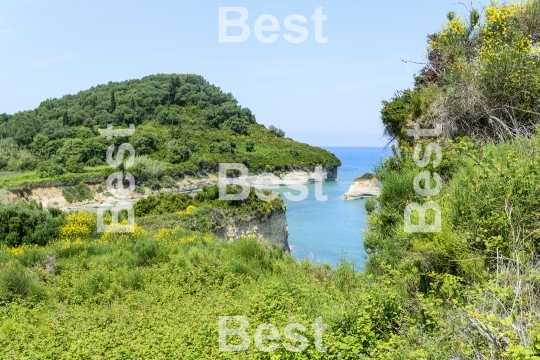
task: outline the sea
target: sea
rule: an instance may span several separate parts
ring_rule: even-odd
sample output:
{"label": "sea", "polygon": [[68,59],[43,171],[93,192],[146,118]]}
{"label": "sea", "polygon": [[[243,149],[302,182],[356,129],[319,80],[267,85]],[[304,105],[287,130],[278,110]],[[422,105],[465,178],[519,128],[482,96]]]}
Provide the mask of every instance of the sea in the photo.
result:
{"label": "sea", "polygon": [[[374,172],[374,168],[391,155],[391,149],[387,147],[324,147],[329,151],[333,153],[341,160],[342,164],[338,169],[338,180],[333,182],[326,182],[322,184],[322,194],[328,196],[326,201],[317,200],[315,194],[315,184],[307,184],[309,192],[306,199],[301,201],[291,201],[284,197],[287,208],[286,214],[289,232],[289,243],[292,255],[299,260],[309,259],[313,263],[327,263],[335,267],[342,261],[353,262],[357,271],[363,270],[366,259],[366,253],[363,246],[363,233],[367,227],[367,217],[364,205],[364,199],[346,201],[340,198],[348,189],[355,178],[360,176],[367,172]],[[288,191],[294,194],[299,194],[293,190],[282,187],[278,192],[282,193]]]}

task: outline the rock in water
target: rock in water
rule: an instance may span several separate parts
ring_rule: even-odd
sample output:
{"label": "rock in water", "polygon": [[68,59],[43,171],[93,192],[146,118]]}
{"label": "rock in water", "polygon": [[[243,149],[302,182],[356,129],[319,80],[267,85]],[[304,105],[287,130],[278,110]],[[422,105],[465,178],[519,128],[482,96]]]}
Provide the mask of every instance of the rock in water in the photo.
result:
{"label": "rock in water", "polygon": [[341,196],[342,199],[347,200],[353,200],[376,196],[380,196],[380,189],[378,183],[378,181],[373,174],[369,173],[365,173],[365,174],[355,179],[351,185],[346,193]]}

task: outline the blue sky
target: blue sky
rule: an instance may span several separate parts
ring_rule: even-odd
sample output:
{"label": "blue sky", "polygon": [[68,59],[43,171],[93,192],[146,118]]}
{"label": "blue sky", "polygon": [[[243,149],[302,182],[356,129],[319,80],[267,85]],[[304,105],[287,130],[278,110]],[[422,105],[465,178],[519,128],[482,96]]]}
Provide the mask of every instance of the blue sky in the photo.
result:
{"label": "blue sky", "polygon": [[[12,113],[35,108],[43,100],[77,92],[98,84],[137,78],[156,73],[193,73],[202,75],[210,82],[233,94],[242,106],[250,107],[261,124],[279,126],[289,137],[318,146],[376,146],[385,144],[379,113],[381,100],[390,98],[396,90],[408,88],[419,65],[405,64],[401,60],[421,61],[426,48],[426,36],[440,29],[449,10],[464,12],[465,8],[454,0],[384,1],[249,1],[245,0],[173,1],[75,1],[1,0],[0,7],[0,113]],[[220,43],[218,36],[218,7],[244,7],[250,12],[246,23],[252,30],[247,41],[239,43]],[[274,15],[282,27],[277,41],[267,44],[258,41],[253,31],[256,19],[263,14]],[[290,31],[283,28],[283,20],[290,14],[301,14],[307,19],[308,40],[298,44],[289,43],[282,36]],[[311,17],[319,6],[328,18],[323,24],[323,35],[328,38],[327,43],[317,43]]]}

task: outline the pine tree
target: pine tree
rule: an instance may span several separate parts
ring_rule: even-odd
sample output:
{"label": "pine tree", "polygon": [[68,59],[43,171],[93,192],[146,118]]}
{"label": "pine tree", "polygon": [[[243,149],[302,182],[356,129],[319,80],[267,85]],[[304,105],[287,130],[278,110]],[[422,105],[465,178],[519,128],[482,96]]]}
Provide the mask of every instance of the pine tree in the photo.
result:
{"label": "pine tree", "polygon": [[116,108],[116,104],[114,91],[113,90],[111,94],[110,107],[110,112],[113,113],[114,113],[114,112]]}

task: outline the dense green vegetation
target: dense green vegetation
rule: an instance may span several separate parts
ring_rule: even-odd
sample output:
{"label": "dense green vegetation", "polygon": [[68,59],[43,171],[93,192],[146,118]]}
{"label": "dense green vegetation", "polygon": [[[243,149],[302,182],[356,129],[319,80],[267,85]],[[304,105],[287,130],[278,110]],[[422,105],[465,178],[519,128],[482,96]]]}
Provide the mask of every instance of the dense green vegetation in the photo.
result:
{"label": "dense green vegetation", "polygon": [[[369,254],[365,275],[391,282],[394,289],[406,289],[400,303],[412,314],[421,314],[419,321],[393,328],[375,341],[365,353],[374,358],[378,346],[394,347],[395,352],[382,358],[461,359],[540,359],[539,247],[540,205],[538,201],[540,166],[538,154],[540,147],[539,121],[540,65],[538,49],[540,1],[531,0],[507,4],[493,3],[481,13],[471,8],[467,18],[448,13],[448,22],[440,32],[429,36],[428,62],[416,79],[414,90],[399,91],[392,100],[383,102],[382,119],[388,134],[399,140],[392,157],[377,169],[376,176],[383,184],[381,197],[366,203],[366,211],[370,214],[365,246]],[[442,230],[434,233],[411,233],[404,230],[404,212],[407,205],[414,202],[421,204],[434,200],[441,208]],[[426,170],[440,175],[443,182],[442,190],[435,196],[421,197],[414,189],[414,180],[419,173]],[[422,169],[414,159],[414,146],[420,146],[421,155],[431,141],[442,148],[443,161],[434,168],[435,155],[427,156],[431,163]],[[415,140],[404,131],[418,124],[422,128],[432,128],[442,124],[442,138]],[[434,211],[427,212],[427,223],[434,221]],[[421,350],[411,351],[410,345],[417,343]],[[415,213],[412,222],[420,221]],[[423,187],[434,186],[423,181]]]}
{"label": "dense green vegetation", "polygon": [[[135,214],[138,224],[148,229],[170,228],[180,226],[188,229],[202,231],[217,231],[231,221],[258,219],[269,216],[275,211],[284,211],[286,207],[281,197],[277,196],[274,200],[263,201],[258,197],[255,189],[251,188],[249,194],[246,199],[237,201],[227,201],[219,200],[219,194],[218,185],[205,187],[193,197],[185,194],[172,193],[168,194],[164,193],[139,200],[135,205]],[[241,187],[228,185],[227,190],[229,194],[241,192]],[[262,190],[265,195],[269,195],[270,191]]]}
{"label": "dense green vegetation", "polygon": [[0,244],[14,247],[31,244],[44,245],[58,236],[60,228],[64,223],[64,214],[60,210],[52,208],[48,209],[43,209],[41,204],[33,203],[27,204],[21,203],[6,205],[0,203]]}
{"label": "dense green vegetation", "polygon": [[92,192],[90,188],[87,184],[81,182],[77,185],[65,187],[62,188],[62,193],[65,199],[69,202],[79,202],[85,200],[91,200],[94,198]]}
{"label": "dense green vegetation", "polygon": [[[383,183],[380,197],[365,202],[369,223],[364,242],[369,256],[364,273],[356,273],[346,261],[336,268],[295,261],[273,246],[248,237],[231,244],[219,241],[206,232],[218,223],[199,221],[199,215],[209,211],[236,216],[265,213],[282,207],[280,200],[270,203],[258,201],[252,195],[243,203],[215,203],[216,187],[207,188],[194,199],[183,195],[163,194],[140,202],[135,208],[146,230],[137,225],[134,233],[95,233],[95,217],[85,213],[64,214],[55,210],[44,210],[34,204],[5,206],[0,209],[0,229],[21,246],[3,242],[0,248],[0,348],[5,358],[100,358],[369,359],[540,359],[540,139],[538,115],[538,28],[540,1],[530,0],[522,3],[492,4],[481,13],[472,9],[465,20],[450,12],[449,22],[439,33],[429,36],[428,65],[417,77],[415,89],[402,92],[382,106],[382,119],[389,134],[400,139],[391,157],[377,168],[375,176]],[[257,351],[252,343],[249,352],[227,353],[218,351],[218,316],[243,315],[249,318],[251,340],[257,324],[274,323],[281,331],[291,320],[305,325],[310,346],[301,353],[286,352],[282,345],[271,355]],[[213,148],[230,156],[245,150],[245,154],[256,154],[267,145],[257,141],[257,128],[277,145],[286,140],[278,129],[267,131],[251,123],[244,110],[235,114],[237,124],[222,122],[215,131],[235,133],[236,146],[218,142]],[[153,171],[163,172],[162,182],[173,176],[176,162],[187,164],[196,152],[181,143],[174,151],[158,150],[138,159],[134,167],[139,178],[149,178]],[[421,168],[414,162],[414,140],[406,136],[405,129],[415,124],[431,126],[441,119],[445,136],[417,141],[423,151],[431,140],[443,150],[442,163]],[[435,201],[441,208],[442,227],[439,233],[404,232],[404,211],[408,203]],[[438,172],[444,182],[439,194],[421,198],[414,189],[414,180],[420,171]],[[320,315],[329,326],[322,339],[329,352],[316,352],[310,324]],[[35,156],[13,137],[5,148],[14,153],[13,165]],[[125,93],[102,93],[115,115]],[[34,233],[45,228],[54,230],[47,245],[36,244]],[[16,172],[0,179],[6,181],[22,176]],[[242,138],[243,125],[247,123],[248,138]],[[428,211],[427,221],[433,221],[433,213]],[[72,172],[60,176],[75,176],[81,173]],[[292,148],[282,147],[283,155]]]}
{"label": "dense green vegetation", "polygon": [[383,102],[382,118],[387,134],[402,141],[408,141],[403,129],[416,123],[426,127],[432,127],[436,124],[441,124],[446,137],[473,135],[478,138],[499,140],[520,135],[531,136],[538,123],[537,119],[540,112],[540,36],[540,1],[527,0],[505,4],[494,2],[481,13],[473,8],[464,16],[457,16],[455,12],[448,13],[448,21],[439,32],[428,36],[428,45],[425,66],[415,79],[415,88],[398,92],[391,100]]}
{"label": "dense green vegetation", "polygon": [[[225,353],[217,350],[218,316],[240,314],[248,315],[251,326],[248,332],[252,338],[257,324],[272,323],[281,329],[293,319],[309,328],[305,334],[311,346],[297,356],[280,347],[273,356],[313,359],[356,357],[363,347],[394,326],[394,316],[405,313],[399,304],[400,294],[386,284],[355,275],[353,267],[346,263],[330,272],[329,266],[314,265],[309,262],[298,263],[280,249],[248,237],[230,245],[211,236],[178,228],[147,232],[137,228],[135,233],[95,235],[95,217],[84,213],[70,214],[58,240],[46,247],[1,248],[0,253],[0,344],[3,357],[14,358],[20,357],[65,359],[84,358],[146,358],[159,359],[182,358],[271,358],[252,347],[248,353]],[[310,327],[318,315],[331,327],[323,333],[323,342],[329,353],[320,353],[314,347],[314,335]],[[361,315],[362,323],[354,320]]]}
{"label": "dense green vegetation", "polygon": [[[334,155],[322,149],[299,143],[284,137],[285,132],[272,126],[268,129],[256,122],[255,117],[248,108],[241,107],[230,93],[225,93],[198,75],[150,75],[142,79],[97,86],[77,94],[44,101],[34,110],[20,112],[12,115],[0,114],[0,171],[33,171],[6,179],[3,185],[13,187],[29,183],[57,181],[65,181],[65,176],[84,180],[96,176],[103,177],[111,173],[99,167],[106,164],[106,151],[111,144],[119,145],[128,142],[134,147],[137,157],[134,167],[129,169],[140,183],[147,182],[151,186],[158,186],[180,176],[215,172],[219,163],[244,163],[252,172],[281,171],[297,168],[308,168],[320,165],[339,166],[340,162]],[[127,128],[129,124],[135,124],[136,130],[132,137],[114,137],[111,141],[100,135],[99,129],[104,129],[111,123],[116,128]]]}

